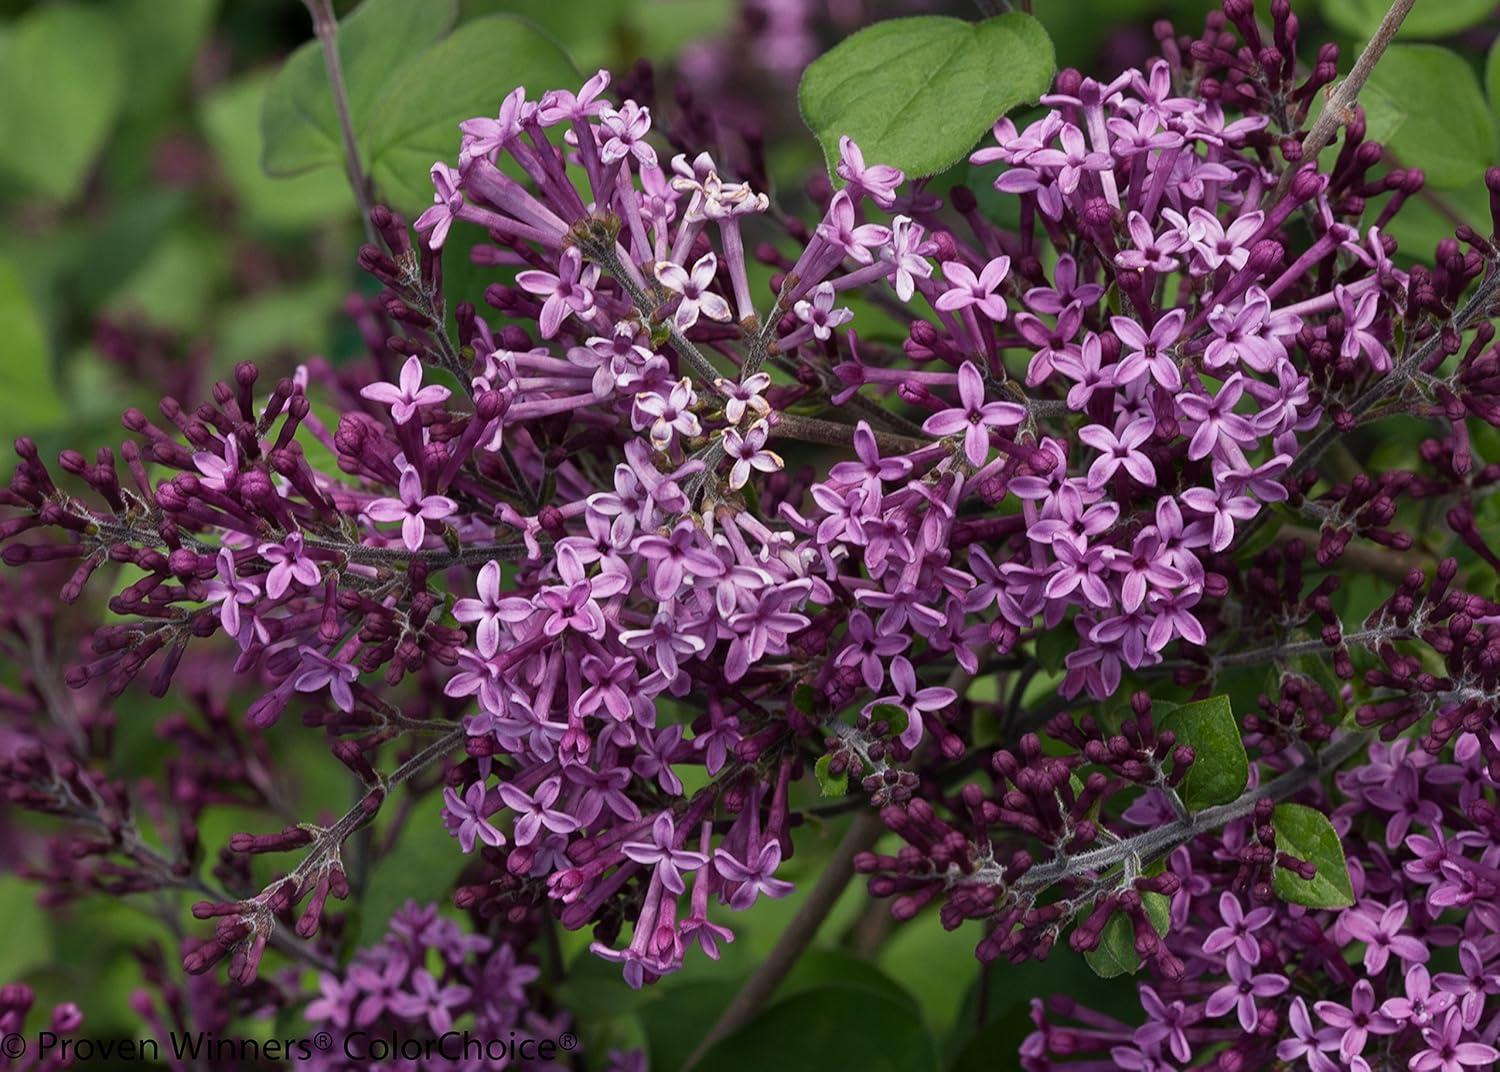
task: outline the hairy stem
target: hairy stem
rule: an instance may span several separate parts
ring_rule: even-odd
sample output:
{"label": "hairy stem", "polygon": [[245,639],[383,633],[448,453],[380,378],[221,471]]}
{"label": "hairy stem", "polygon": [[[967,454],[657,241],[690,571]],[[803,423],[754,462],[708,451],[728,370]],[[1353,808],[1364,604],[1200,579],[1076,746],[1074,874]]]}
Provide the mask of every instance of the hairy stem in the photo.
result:
{"label": "hairy stem", "polygon": [[[1109,870],[1134,860],[1143,868],[1200,834],[1209,833],[1250,814],[1260,799],[1282,801],[1335,769],[1369,744],[1369,733],[1353,733],[1322,749],[1314,759],[1248,791],[1232,802],[1212,807],[1093,850],[1057,858],[1032,867],[1008,887],[1020,894],[1034,896],[1059,882]],[[1005,881],[1001,869],[991,867],[985,881]]]}
{"label": "hairy stem", "polygon": [[1331,142],[1337,128],[1345,123],[1351,115],[1357,96],[1414,5],[1416,0],[1393,0],[1375,33],[1367,44],[1347,77],[1339,83],[1327,101],[1317,121],[1302,142],[1302,152],[1298,166],[1285,169],[1272,195],[1271,203],[1279,202],[1286,196],[1294,176],[1300,169],[1302,163],[1312,160]]}

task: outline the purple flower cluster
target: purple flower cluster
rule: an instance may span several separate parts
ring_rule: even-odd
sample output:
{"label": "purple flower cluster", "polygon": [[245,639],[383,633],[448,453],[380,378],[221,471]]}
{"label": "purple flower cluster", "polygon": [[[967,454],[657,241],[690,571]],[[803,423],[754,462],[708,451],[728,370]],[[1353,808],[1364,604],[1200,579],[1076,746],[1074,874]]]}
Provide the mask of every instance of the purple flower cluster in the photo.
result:
{"label": "purple flower cluster", "polygon": [[[1475,734],[1465,733],[1444,758],[1412,747],[1409,739],[1372,747],[1367,762],[1336,776],[1334,821],[1347,843],[1362,850],[1348,865],[1356,903],[1340,911],[1314,911],[1271,901],[1248,908],[1245,893],[1228,892],[1245,845],[1254,841],[1253,820],[1227,825],[1218,836],[1182,845],[1168,859],[1168,870],[1182,879],[1172,897],[1165,943],[1183,966],[1177,975],[1139,986],[1142,1021],[1130,1025],[1065,997],[1033,1002],[1034,1032],[1023,1047],[1023,1067],[1035,1070],[1115,1067],[1163,1072],[1185,1067],[1252,1069],[1276,1065],[1322,1072],[1404,1067],[1419,1072],[1446,1072],[1495,1067],[1500,1026],[1491,996],[1500,992],[1500,920],[1492,900],[1500,885],[1496,787]],[[1142,823],[1154,820],[1153,807],[1143,800],[1133,819]]]}
{"label": "purple flower cluster", "polygon": [[[490,1068],[557,1069],[568,1067],[576,1048],[559,1048],[558,1039],[570,1034],[571,1016],[566,1010],[549,1010],[535,985],[542,969],[521,959],[515,945],[467,932],[456,922],[440,915],[437,906],[408,903],[391,917],[389,932],[381,943],[359,950],[344,970],[320,976],[317,996],[304,1007],[303,1016],[314,1027],[330,1031],[335,1044],[297,1067],[319,1070],[372,1069],[391,1072],[417,1068],[458,1072]],[[421,1057],[382,1056],[381,1041],[395,1038]],[[524,1051],[496,1049],[519,1039],[534,1043]],[[535,1044],[550,1041],[549,1056],[539,1056]]]}
{"label": "purple flower cluster", "polygon": [[[1068,1001],[1043,1013],[1026,1060],[1166,1069],[1212,1047],[1220,1069],[1362,1060],[1372,1039],[1422,1072],[1487,1062],[1491,790],[1500,762],[1500,611],[1473,500],[1500,480],[1469,439],[1466,418],[1500,425],[1490,306],[1500,285],[1500,253],[1472,228],[1439,245],[1433,267],[1398,267],[1386,224],[1422,183],[1421,172],[1388,167],[1356,111],[1328,170],[1302,158],[1301,123],[1338,70],[1332,51],[1299,77],[1296,17],[1278,0],[1263,28],[1247,0],[1229,0],[1198,38],[1160,33],[1163,57],[1105,83],[1065,70],[1033,122],[1000,121],[971,162],[1019,222],[1002,228],[964,185],[941,196],[843,139],[834,178],[810,182],[811,219],[786,212],[707,152],[666,152],[647,104],[614,95],[604,70],[577,89],[516,90],[490,115],[463,122],[455,160],[433,165],[434,202],[414,226],[379,208],[360,262],[383,289],[349,304],[369,359],[340,367],[313,360],[268,387],[246,363],[195,406],[166,397],[158,420],[130,409],[120,450],[61,454],[62,487],[29,439],[1,503],[6,564],[68,569],[62,599],[130,566],[66,683],[87,698],[118,694],[143,672],[158,696],[186,677],[208,723],[166,727],[202,783],[152,810],[174,851],[153,849],[82,725],[45,726],[46,695],[18,700],[31,725],[0,765],[10,802],[84,824],[96,835],[37,869],[55,892],[193,888],[214,933],[184,955],[194,973],[227,959],[234,982],[249,985],[270,942],[321,967],[324,995],[308,1015],[337,1024],[520,1023],[521,948],[404,913],[394,938],[342,970],[330,962],[350,885],[342,850],[404,784],[442,792],[445,827],[471,863],[455,900],[484,920],[552,914],[639,987],[734,939],[727,914],[782,895],[810,770],[831,794],[852,783],[904,845],[855,861],[901,919],[935,905],[945,926],[980,920],[979,959],[1043,957],[1060,940],[1090,952],[1122,915],[1157,983],[1142,991],[1146,1027],[1125,1026]],[[209,885],[195,878],[198,813],[240,778],[259,805],[272,797],[257,750],[293,705],[359,784],[356,805],[331,823],[236,835]],[[1323,802],[1332,772],[1370,747],[1372,729],[1387,741],[1341,781],[1345,834],[1390,815],[1387,852],[1354,857],[1359,903],[1335,918],[1275,904],[1278,876],[1318,877],[1319,865],[1278,848],[1270,814],[1281,800]],[[1122,714],[1103,705],[1152,683],[1203,699],[1241,669],[1276,668],[1244,726],[1251,781],[1236,798],[1193,812],[1183,799],[1203,760],[1143,690]],[[1324,478],[1318,462],[1366,422],[1397,414],[1442,423],[1413,468]],[[218,633],[247,697],[248,741],[231,743],[226,704],[186,656]],[[1439,507],[1476,569],[1428,558],[1401,529]],[[495,273],[479,308],[445,295],[444,250],[470,241],[469,259]],[[1337,568],[1363,554],[1385,585],[1361,623],[1345,622]],[[257,889],[249,857],[288,851],[301,861]],[[896,319],[899,344],[861,322],[871,306]],[[1436,947],[1456,950],[1458,968],[1425,968]],[[1161,898],[1172,904],[1165,936],[1151,917]],[[1343,952],[1365,947],[1358,980]]]}

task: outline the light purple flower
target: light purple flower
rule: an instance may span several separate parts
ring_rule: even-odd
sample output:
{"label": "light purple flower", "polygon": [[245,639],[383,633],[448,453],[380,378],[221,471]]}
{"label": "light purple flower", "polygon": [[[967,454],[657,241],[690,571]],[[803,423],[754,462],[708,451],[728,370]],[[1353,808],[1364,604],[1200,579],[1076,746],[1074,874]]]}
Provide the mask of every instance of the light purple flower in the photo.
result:
{"label": "light purple flower", "polygon": [[1255,1030],[1258,1024],[1256,999],[1274,997],[1284,992],[1290,985],[1290,981],[1283,975],[1275,973],[1254,974],[1254,965],[1232,948],[1227,955],[1226,966],[1229,982],[1210,994],[1205,1005],[1205,1014],[1211,1017],[1221,1017],[1232,1008],[1236,1011],[1239,1024],[1247,1032]]}
{"label": "light purple flower", "polygon": [[458,507],[454,500],[440,495],[423,495],[421,478],[415,468],[407,467],[401,471],[398,486],[399,498],[377,498],[366,505],[365,514],[375,522],[401,522],[403,543],[409,551],[415,552],[421,548],[426,536],[426,522],[440,520],[455,513]]}
{"label": "light purple flower", "polygon": [[405,424],[415,416],[419,407],[440,403],[448,399],[451,393],[447,387],[435,384],[422,387],[424,366],[419,356],[412,355],[404,362],[397,384],[378,382],[366,386],[359,391],[362,397],[391,406],[392,419],[398,424]]}
{"label": "light purple flower", "polygon": [[697,323],[700,314],[713,320],[728,322],[733,318],[728,302],[710,289],[718,269],[717,256],[710,251],[696,261],[690,272],[678,264],[668,261],[657,263],[655,270],[656,279],[668,290],[680,296],[672,321],[680,331],[687,331]]}
{"label": "light purple flower", "polygon": [[982,466],[989,453],[989,429],[1014,427],[1026,418],[1026,409],[1017,403],[1005,402],[986,402],[983,377],[973,362],[964,362],[957,375],[960,406],[942,411],[927,418],[923,425],[924,432],[937,436],[964,434],[965,455],[970,464],[976,467]]}

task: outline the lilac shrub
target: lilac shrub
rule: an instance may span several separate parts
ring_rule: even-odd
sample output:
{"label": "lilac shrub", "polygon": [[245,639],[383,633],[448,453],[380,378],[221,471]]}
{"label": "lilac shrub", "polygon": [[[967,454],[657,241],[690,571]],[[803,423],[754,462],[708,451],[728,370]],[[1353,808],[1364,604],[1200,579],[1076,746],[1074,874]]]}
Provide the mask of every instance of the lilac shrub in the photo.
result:
{"label": "lilac shrub", "polygon": [[[88,698],[194,682],[199,650],[222,654],[246,700],[207,712],[218,741],[176,726],[187,764],[220,757],[261,803],[255,752],[294,710],[363,787],[357,805],[335,821],[234,836],[211,882],[196,877],[198,789],[149,805],[177,852],[143,841],[129,794],[39,718],[2,766],[11,804],[85,823],[94,835],[42,877],[61,891],[192,888],[214,930],[183,961],[250,987],[271,942],[322,971],[307,1019],[344,1028],[393,1018],[441,1033],[462,1015],[496,1031],[562,1012],[528,1004],[525,948],[406,910],[385,942],[339,964],[346,845],[406,782],[440,789],[452,851],[473,857],[454,901],[476,919],[592,929],[592,950],[641,988],[734,941],[737,913],[793,892],[779,872],[806,817],[872,806],[893,838],[852,858],[901,921],[932,907],[947,928],[971,922],[980,963],[1079,953],[1147,974],[1134,1022],[1091,1010],[1080,994],[1036,1001],[1025,1068],[1481,1067],[1500,1059],[1486,997],[1500,987],[1495,846],[1500,605],[1475,503],[1500,477],[1475,428],[1500,423],[1491,309],[1500,278],[1494,239],[1463,226],[1424,266],[1398,252],[1389,224],[1424,184],[1420,170],[1391,166],[1356,108],[1336,149],[1308,152],[1301,128],[1339,70],[1332,45],[1299,70],[1297,18],[1278,0],[1262,25],[1248,2],[1228,0],[1196,38],[1160,28],[1161,57],[1104,82],[1065,69],[1031,117],[998,120],[968,173],[994,190],[913,180],[844,136],[807,221],[674,136],[600,71],[578,88],[522,87],[462,128],[454,158],[433,164],[434,203],[412,225],[379,206],[358,262],[383,288],[349,305],[368,354],[354,365],[311,360],[271,383],[245,363],[196,405],[165,397],[159,418],[128,410],[124,445],[47,464],[27,438],[3,502],[7,564],[70,570],[61,600],[129,567],[65,681]],[[1413,468],[1365,469],[1348,446],[1368,423],[1399,414],[1430,429]],[[466,256],[493,274],[480,307],[445,293],[444,253],[476,236]],[[1339,589],[1351,566],[1372,574],[1381,594],[1356,613]],[[1224,691],[1264,667],[1255,708],[1231,716]],[[262,883],[249,858],[286,852],[297,861]],[[1449,528],[1418,545],[1406,528],[1416,516]],[[806,783],[851,800],[809,805]]]}

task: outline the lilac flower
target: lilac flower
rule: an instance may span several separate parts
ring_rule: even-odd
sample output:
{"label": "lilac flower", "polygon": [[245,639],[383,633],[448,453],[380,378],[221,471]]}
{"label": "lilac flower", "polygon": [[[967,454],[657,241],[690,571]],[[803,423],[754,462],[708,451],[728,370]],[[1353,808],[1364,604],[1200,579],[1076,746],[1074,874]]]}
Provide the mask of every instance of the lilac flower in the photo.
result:
{"label": "lilac flower", "polygon": [[1363,966],[1372,974],[1383,971],[1390,955],[1394,952],[1403,962],[1414,963],[1426,962],[1429,955],[1427,948],[1419,939],[1400,933],[1408,915],[1408,905],[1403,901],[1398,901],[1381,909],[1378,915],[1363,907],[1350,910],[1344,914],[1343,924],[1350,936],[1366,943]]}
{"label": "lilac flower", "polygon": [[440,520],[455,513],[459,507],[452,499],[439,495],[423,495],[421,476],[415,468],[407,467],[401,471],[398,486],[399,498],[377,498],[366,505],[365,514],[375,522],[401,522],[403,543],[409,551],[419,551],[426,537],[426,522]]}
{"label": "lilac flower", "polygon": [[1466,940],[1460,943],[1458,951],[1461,973],[1439,973],[1433,980],[1441,990],[1455,996],[1458,1000],[1464,1028],[1473,1028],[1478,1025],[1486,1002],[1486,996],[1500,991],[1500,973],[1489,969],[1486,958],[1474,942]]}
{"label": "lilac flower", "polygon": [[792,883],[774,878],[774,873],[781,863],[782,853],[780,843],[773,837],[763,843],[750,861],[743,863],[724,849],[719,849],[713,857],[713,867],[727,882],[739,884],[727,903],[737,910],[749,909],[761,893],[773,899],[783,897],[795,889]]}
{"label": "lilac flower", "polygon": [[1253,936],[1254,931],[1264,928],[1274,917],[1274,911],[1264,907],[1254,909],[1249,913],[1244,913],[1237,896],[1226,892],[1219,898],[1219,910],[1223,925],[1211,932],[1203,945],[1204,953],[1218,953],[1232,948],[1244,962],[1254,966],[1260,962],[1260,944]]}
{"label": "lilac flower", "polygon": [[577,94],[561,89],[550,90],[543,97],[536,116],[544,127],[570,121],[584,121],[603,112],[610,105],[601,96],[611,81],[608,70],[600,69],[586,81]]}
{"label": "lilac flower", "polygon": [[1344,334],[1340,349],[1340,356],[1353,360],[1363,355],[1368,358],[1371,366],[1377,374],[1389,372],[1392,366],[1390,354],[1378,337],[1369,330],[1379,314],[1378,292],[1366,289],[1356,299],[1346,287],[1338,286],[1335,291],[1339,308],[1345,319]]}
{"label": "lilac flower", "polygon": [[656,168],[657,164],[655,149],[644,139],[652,126],[649,109],[640,106],[631,100],[626,100],[618,110],[605,106],[600,113],[601,123],[607,136],[600,150],[600,159],[605,163],[612,163],[628,156],[634,157],[640,167]]}
{"label": "lilac flower", "polygon": [[351,686],[358,676],[356,669],[345,662],[332,659],[315,649],[304,645],[297,650],[301,660],[295,675],[291,680],[293,688],[298,692],[315,693],[327,688],[337,708],[342,711],[348,712],[353,710],[353,698]]}
{"label": "lilac flower", "polygon": [[1274,973],[1254,974],[1254,966],[1252,962],[1240,956],[1236,949],[1231,949],[1227,954],[1226,965],[1230,982],[1211,993],[1205,1005],[1205,1014],[1211,1017],[1220,1017],[1232,1008],[1236,1010],[1238,1021],[1243,1031],[1254,1031],[1258,1025],[1256,998],[1269,998],[1281,994],[1291,985],[1285,976]]}
{"label": "lilac flower", "polygon": [[718,270],[717,258],[711,251],[698,259],[689,272],[676,263],[664,262],[657,264],[655,271],[657,280],[668,290],[680,296],[672,321],[680,331],[687,331],[697,323],[700,314],[714,320],[727,322],[733,318],[730,307],[726,300],[709,290]]}
{"label": "lilac flower", "polygon": [[631,583],[628,575],[605,570],[594,576],[588,576],[576,554],[560,548],[557,558],[557,568],[561,584],[547,587],[537,597],[538,609],[548,613],[543,625],[543,635],[556,636],[569,629],[597,638],[603,636],[607,627],[605,618],[597,603],[598,599],[607,598],[624,590]]}
{"label": "lilac flower", "polygon": [[1195,205],[1188,213],[1188,237],[1193,247],[1209,270],[1214,270],[1225,264],[1236,270],[1244,267],[1249,257],[1248,242],[1259,232],[1264,220],[1264,214],[1258,211],[1246,213],[1225,228],[1214,215]]}
{"label": "lilac flower", "polygon": [[686,889],[680,872],[696,870],[704,865],[708,858],[703,854],[675,847],[675,828],[670,813],[662,812],[653,820],[650,830],[650,841],[627,842],[622,846],[626,856],[637,863],[653,867],[664,888],[671,893],[680,894]]}
{"label": "lilac flower", "polygon": [[1179,262],[1173,255],[1187,246],[1187,237],[1174,229],[1168,229],[1159,237],[1153,235],[1149,222],[1139,212],[1133,211],[1127,216],[1127,226],[1133,245],[1116,254],[1115,261],[1121,267],[1138,271],[1170,272],[1178,268]]}
{"label": "lilac flower", "polygon": [[500,592],[501,568],[497,562],[490,561],[481,568],[477,584],[478,598],[466,598],[456,601],[453,608],[453,615],[458,621],[466,623],[477,622],[476,642],[480,655],[486,659],[494,655],[498,649],[500,640],[500,621],[510,619],[503,613]]}
{"label": "lilac flower", "polygon": [[487,794],[483,781],[471,783],[461,797],[453,787],[444,788],[444,823],[447,830],[458,839],[460,846],[465,853],[472,853],[477,840],[494,848],[505,844],[505,837],[489,820],[488,815],[491,810],[487,802]]}
{"label": "lilac flower", "polygon": [[1169,1005],[1163,1001],[1154,989],[1147,985],[1141,985],[1140,992],[1142,1006],[1150,1020],[1134,1031],[1132,1038],[1143,1050],[1166,1043],[1168,1051],[1181,1063],[1191,1059],[1191,1047],[1183,1028],[1192,1024],[1197,1017],[1190,1015],[1183,1001],[1174,1001]]}
{"label": "lilac flower", "polygon": [[501,784],[498,790],[502,802],[518,814],[514,829],[514,835],[517,845],[529,845],[535,843],[544,830],[566,835],[578,830],[580,825],[576,818],[563,809],[554,807],[561,792],[561,779],[555,776],[544,780],[531,794],[510,783]]}
{"label": "lilac flower", "polygon": [[273,564],[266,576],[265,585],[266,595],[273,600],[278,599],[285,595],[294,580],[303,586],[314,587],[320,582],[321,574],[316,562],[305,555],[304,538],[301,532],[292,532],[280,543],[262,543],[257,548],[257,553],[265,560]]}
{"label": "lilac flower", "polygon": [[1196,460],[1213,453],[1232,463],[1244,463],[1244,446],[1257,444],[1259,436],[1249,419],[1232,411],[1244,393],[1244,377],[1235,372],[1225,380],[1217,395],[1209,397],[1191,393],[1182,393],[1176,400],[1179,411],[1194,427],[1188,450],[1188,458]]}
{"label": "lilac flower", "polygon": [[[1090,332],[1085,338],[1076,358],[1066,353],[1058,353],[1055,358],[1056,369],[1075,382],[1065,398],[1069,409],[1080,412],[1086,409],[1097,390],[1115,387],[1115,366],[1102,366],[1102,351],[1099,336]],[[1033,379],[1028,371],[1028,383]]]}
{"label": "lilac flower", "polygon": [[924,432],[937,436],[964,434],[965,455],[971,466],[980,467],[990,452],[988,429],[1013,427],[1025,420],[1026,410],[1014,402],[985,402],[984,381],[978,369],[970,362],[964,362],[957,374],[960,406],[942,411],[928,418],[923,425]]}
{"label": "lilac flower", "polygon": [[1133,421],[1117,434],[1103,425],[1087,425],[1078,432],[1079,440],[1101,452],[1092,464],[1088,474],[1089,487],[1096,489],[1103,488],[1121,468],[1133,479],[1144,486],[1154,486],[1157,478],[1155,469],[1149,457],[1140,449],[1151,437],[1155,424],[1149,417],[1141,417]]}
{"label": "lilac flower", "polygon": [[1275,1055],[1282,1061],[1296,1062],[1299,1058],[1306,1062],[1311,1072],[1336,1072],[1339,1065],[1326,1055],[1327,1051],[1337,1048],[1339,1044],[1340,1034],[1336,1028],[1313,1029],[1304,998],[1299,996],[1292,1001],[1287,1019],[1293,1035],[1278,1042]]}
{"label": "lilac flower", "polygon": [[1260,511],[1260,504],[1246,496],[1238,495],[1224,483],[1215,488],[1195,487],[1182,492],[1178,497],[1183,506],[1206,516],[1212,521],[1210,547],[1213,551],[1220,551],[1228,547],[1234,535],[1236,521],[1252,518]]}
{"label": "lilac flower", "polygon": [[1347,1007],[1329,1000],[1317,1001],[1313,1009],[1326,1024],[1340,1032],[1339,1051],[1347,1062],[1362,1053],[1370,1034],[1387,1035],[1395,1033],[1400,1027],[1396,1022],[1375,1008],[1375,994],[1368,979],[1360,979],[1353,988],[1350,1003]]}
{"label": "lilac flower", "polygon": [[649,418],[651,444],[658,450],[665,451],[678,437],[694,437],[701,433],[701,425],[697,416],[692,410],[697,401],[690,378],[684,377],[671,386],[667,394],[645,392],[637,395],[634,405],[642,416],[642,423],[648,423],[644,418]]}
{"label": "lilac flower", "polygon": [[1415,1055],[1408,1064],[1412,1072],[1459,1072],[1468,1067],[1494,1067],[1495,1062],[1500,1060],[1500,1050],[1485,1043],[1461,1041],[1465,1025],[1456,1011],[1449,1010],[1439,1026],[1422,1029],[1422,1037],[1427,1047]]}
{"label": "lilac flower", "polygon": [[1401,1024],[1409,1023],[1419,1027],[1425,1027],[1456,1003],[1458,996],[1448,991],[1432,989],[1431,979],[1424,963],[1418,962],[1409,965],[1405,971],[1402,996],[1392,997],[1383,1002],[1380,1010],[1382,1014]]}
{"label": "lilac flower", "polygon": [[914,293],[916,279],[929,279],[933,272],[932,266],[926,255],[932,252],[932,244],[924,239],[925,229],[907,216],[899,215],[893,219],[889,243],[882,251],[881,256],[895,266],[893,285],[898,297],[904,302],[910,301]]}
{"label": "lilac flower", "polygon": [[223,456],[205,451],[194,452],[192,460],[200,475],[200,481],[204,486],[213,490],[222,491],[230,489],[237,483],[240,473],[240,459],[236,438],[232,435],[223,439]]}
{"label": "lilac flower", "polygon": [[441,986],[431,973],[419,967],[413,974],[410,981],[412,992],[394,995],[390,1001],[391,1008],[398,1015],[412,1021],[425,1021],[431,1030],[440,1034],[452,1028],[454,1011],[468,1001],[472,992],[469,987],[459,984]]}
{"label": "lilac flower", "polygon": [[860,610],[855,610],[849,616],[846,637],[848,642],[835,656],[835,666],[857,666],[866,685],[870,690],[879,690],[885,681],[885,658],[898,654],[908,646],[908,641],[897,633],[883,634],[878,631],[867,614]]}
{"label": "lilac flower", "polygon": [[597,265],[584,265],[578,249],[567,245],[560,254],[557,274],[539,270],[527,270],[517,274],[515,283],[527,292],[545,298],[539,319],[542,337],[550,339],[556,335],[563,321],[570,316],[582,318],[594,310],[594,289],[598,282],[600,270]]}
{"label": "lilac flower", "polygon": [[430,250],[439,250],[443,247],[454,219],[458,216],[464,205],[464,200],[459,172],[441,161],[431,167],[430,177],[434,187],[434,203],[419,215],[414,224],[415,229],[424,237]]}
{"label": "lilac flower", "polygon": [[645,535],[637,540],[634,548],[637,554],[648,561],[648,573],[652,588],[662,600],[673,598],[686,579],[715,579],[725,573],[724,564],[713,552],[701,529],[688,520],[681,520],[669,533]]}
{"label": "lilac flower", "polygon": [[412,355],[404,362],[399,378],[399,385],[381,382],[368,385],[361,389],[360,396],[390,406],[393,420],[398,424],[405,424],[415,416],[419,407],[440,403],[448,399],[451,393],[448,388],[440,385],[422,386],[423,364],[419,357]]}
{"label": "lilac flower", "polygon": [[1182,334],[1187,315],[1183,309],[1175,309],[1158,319],[1148,333],[1138,322],[1125,317],[1117,316],[1111,318],[1111,327],[1128,351],[1115,367],[1114,382],[1118,387],[1131,384],[1148,372],[1156,382],[1169,391],[1179,391],[1182,385],[1181,374],[1169,350]]}
{"label": "lilac flower", "polygon": [[1010,268],[1010,257],[1001,256],[988,261],[977,277],[967,265],[957,261],[945,261],[942,265],[944,276],[950,287],[936,299],[935,308],[945,311],[956,311],[973,307],[992,321],[1000,322],[1005,320],[1008,312],[1003,296],[994,292],[1006,277]]}
{"label": "lilac flower", "polygon": [[897,188],[906,180],[902,170],[886,165],[876,165],[866,166],[862,152],[852,139],[842,135],[839,141],[840,161],[836,168],[837,174],[853,188],[866,193],[878,206],[889,209],[893,204]]}
{"label": "lilac flower", "polygon": [[832,330],[853,319],[853,312],[846,308],[834,308],[835,292],[831,284],[823,282],[814,289],[812,301],[800,300],[795,303],[793,309],[796,316],[810,326],[813,336],[820,340],[829,340]]}
{"label": "lilac flower", "polygon": [[1040,149],[1027,155],[1027,165],[1059,168],[1058,185],[1062,193],[1070,194],[1077,188],[1085,172],[1101,172],[1111,167],[1112,163],[1108,154],[1088,149],[1082,132],[1071,124],[1063,124],[1060,135],[1062,149]]}
{"label": "lilac flower", "polygon": [[784,467],[784,462],[780,455],[764,448],[770,430],[766,422],[757,422],[742,436],[735,428],[726,429],[722,438],[725,455],[733,461],[728,484],[732,491],[742,489],[749,480],[752,470],[764,472],[778,472]]}
{"label": "lilac flower", "polygon": [[900,742],[909,749],[916,747],[923,735],[923,714],[949,707],[956,701],[957,695],[952,689],[940,686],[919,688],[914,668],[906,657],[898,655],[890,663],[890,677],[894,693],[873,699],[865,708],[867,714],[884,704],[899,707],[907,715],[907,723],[900,735]]}
{"label": "lilac flower", "polygon": [[738,426],[748,417],[756,421],[770,413],[771,406],[763,394],[773,381],[767,373],[755,373],[739,381],[720,379],[715,382],[725,400],[725,420],[732,426]]}
{"label": "lilac flower", "polygon": [[238,638],[242,632],[241,607],[255,604],[260,597],[260,590],[256,581],[238,577],[233,552],[228,548],[222,548],[216,557],[217,579],[207,583],[206,600],[220,604],[219,619],[226,634]]}
{"label": "lilac flower", "polygon": [[823,221],[817,229],[818,236],[858,263],[868,265],[874,261],[870,250],[882,246],[890,240],[892,234],[888,228],[873,224],[856,225],[854,206],[847,188],[835,194]]}

